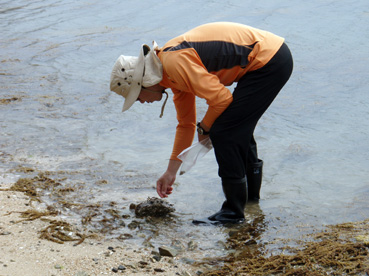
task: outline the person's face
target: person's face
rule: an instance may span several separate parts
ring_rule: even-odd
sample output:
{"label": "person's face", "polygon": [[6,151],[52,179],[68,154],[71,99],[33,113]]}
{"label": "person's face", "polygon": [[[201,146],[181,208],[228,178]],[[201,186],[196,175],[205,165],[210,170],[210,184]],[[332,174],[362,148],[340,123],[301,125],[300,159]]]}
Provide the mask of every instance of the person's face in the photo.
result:
{"label": "person's face", "polygon": [[137,101],[139,101],[141,103],[146,103],[144,102],[151,103],[156,101],[160,101],[162,98],[162,94],[164,94],[160,91],[156,91],[142,87],[139,95]]}

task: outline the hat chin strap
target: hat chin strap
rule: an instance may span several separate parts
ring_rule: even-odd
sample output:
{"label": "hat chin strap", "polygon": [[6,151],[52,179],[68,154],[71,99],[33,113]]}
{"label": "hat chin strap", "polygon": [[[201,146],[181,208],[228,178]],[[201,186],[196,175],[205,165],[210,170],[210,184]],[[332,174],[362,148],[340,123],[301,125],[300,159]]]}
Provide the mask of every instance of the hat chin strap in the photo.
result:
{"label": "hat chin strap", "polygon": [[165,99],[163,104],[161,110],[160,118],[162,118],[164,111],[165,106],[168,99],[168,93],[164,90],[161,92],[166,94],[166,99]]}

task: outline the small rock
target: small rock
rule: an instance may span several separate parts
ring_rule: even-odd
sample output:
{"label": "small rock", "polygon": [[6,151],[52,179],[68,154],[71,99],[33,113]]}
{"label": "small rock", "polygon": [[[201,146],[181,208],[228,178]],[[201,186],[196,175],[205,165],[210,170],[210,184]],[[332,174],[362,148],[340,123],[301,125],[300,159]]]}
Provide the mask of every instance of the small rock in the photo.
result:
{"label": "small rock", "polygon": [[62,266],[58,264],[53,267],[56,269],[62,269]]}
{"label": "small rock", "polygon": [[161,246],[163,247],[159,247],[159,252],[161,256],[175,257],[178,253],[176,249],[168,247],[169,246]]}
{"label": "small rock", "polygon": [[197,246],[196,242],[192,241],[189,241],[187,247],[189,251],[193,251],[194,250],[198,247]]}
{"label": "small rock", "polygon": [[139,264],[144,267],[148,265],[148,263],[144,261],[139,261]]}
{"label": "small rock", "polygon": [[127,225],[127,226],[130,230],[134,230],[135,229],[139,226],[139,222],[135,221],[132,221],[132,222]]}
{"label": "small rock", "polygon": [[118,268],[112,268],[112,270],[115,274],[116,273],[118,272]]}
{"label": "small rock", "polygon": [[126,267],[122,265],[119,265],[118,268],[118,270],[122,270],[120,271],[126,270]]}
{"label": "small rock", "polygon": [[154,268],[154,271],[157,272],[164,272],[166,271],[160,268]]}
{"label": "small rock", "polygon": [[108,246],[108,250],[112,250],[110,251],[115,252],[114,248],[110,246],[109,248]]}
{"label": "small rock", "polygon": [[1,232],[0,235],[10,235],[11,233],[12,232],[5,231],[3,232]]}
{"label": "small rock", "polygon": [[124,240],[133,238],[133,235],[126,233],[125,234],[121,234],[117,239],[121,241]]}

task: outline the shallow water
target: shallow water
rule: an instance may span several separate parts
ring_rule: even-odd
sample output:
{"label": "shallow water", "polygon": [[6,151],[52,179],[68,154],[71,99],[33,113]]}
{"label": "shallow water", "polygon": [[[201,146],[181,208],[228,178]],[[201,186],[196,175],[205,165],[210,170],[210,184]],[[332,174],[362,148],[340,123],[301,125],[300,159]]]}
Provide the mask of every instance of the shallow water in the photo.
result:
{"label": "shallow water", "polygon": [[[262,243],[288,238],[298,238],[301,234],[328,224],[360,220],[368,217],[369,169],[368,143],[369,125],[368,67],[369,7],[366,1],[316,1],[302,2],[280,1],[273,3],[269,1],[163,1],[154,5],[147,1],[0,1],[1,46],[0,99],[20,98],[7,104],[0,104],[0,184],[12,182],[24,175],[13,170],[19,166],[33,167],[41,171],[68,172],[64,184],[78,186],[78,192],[70,196],[70,200],[83,203],[99,203],[106,209],[113,200],[125,213],[130,203],[139,202],[156,195],[154,187],[156,180],[166,168],[171,149],[176,123],[174,106],[169,100],[163,118],[159,119],[161,103],[136,104],[126,113],[121,113],[123,99],[108,90],[111,67],[120,54],[137,55],[139,45],[156,40],[160,46],[174,36],[200,24],[215,21],[233,21],[268,30],[285,37],[294,57],[294,72],[289,82],[260,121],[255,133],[259,148],[259,155],[265,161],[263,186],[259,208],[248,209],[247,218],[263,217],[263,231],[259,237]],[[144,224],[143,229],[131,231],[125,227],[114,230],[112,236],[130,232],[142,232],[149,236],[157,232],[151,242],[156,245],[165,243],[172,239],[197,240],[200,255],[205,248],[210,256],[218,251],[227,234],[227,229],[221,228],[196,227],[190,224],[192,219],[209,215],[218,210],[223,200],[215,159],[211,151],[189,172],[177,178],[174,192],[168,200],[177,210],[174,222]],[[73,210],[64,210],[63,218],[78,221],[82,214]],[[206,109],[204,102],[199,101],[199,119]],[[44,200],[50,204],[54,201],[51,193]]]}

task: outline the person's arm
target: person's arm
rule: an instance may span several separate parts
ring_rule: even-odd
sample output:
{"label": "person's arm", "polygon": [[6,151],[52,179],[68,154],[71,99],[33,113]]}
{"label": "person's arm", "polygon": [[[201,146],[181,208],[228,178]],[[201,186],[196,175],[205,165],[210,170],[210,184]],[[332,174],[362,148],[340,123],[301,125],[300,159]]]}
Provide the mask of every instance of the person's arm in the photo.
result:
{"label": "person's arm", "polygon": [[191,145],[194,137],[195,127],[196,114],[195,105],[195,98],[193,94],[179,91],[174,89],[171,89],[174,93],[175,104],[177,113],[178,124],[177,126],[175,140],[171,157],[167,169],[162,176],[158,179],[156,184],[157,190],[158,195],[163,198],[171,194],[173,189],[172,186],[176,178],[176,175],[182,163],[177,157],[180,152],[185,148]]}
{"label": "person's arm", "polygon": [[158,195],[162,198],[168,197],[172,192],[173,189],[172,186],[176,178],[176,175],[181,165],[181,161],[174,160],[170,160],[166,172],[157,180],[157,184],[156,186]]}
{"label": "person's arm", "polygon": [[[195,95],[205,99],[209,107],[202,122],[202,125],[206,131],[209,130],[216,118],[226,109],[233,99],[232,95],[228,89],[221,84],[217,76],[209,73],[203,66],[196,53],[190,50],[190,52],[181,50],[179,54],[169,55],[163,61],[163,66],[168,74],[172,82],[176,83],[176,87],[183,87],[185,91],[180,91],[172,88],[174,95],[173,99],[177,113],[177,118],[179,123],[177,127],[175,140],[171,157],[166,172],[157,180],[157,192],[160,197],[166,197],[172,193],[172,186],[176,178],[176,175],[181,165],[181,161],[177,157],[180,152],[191,145],[193,140],[196,126],[196,118]],[[199,140],[207,137],[207,135],[203,137],[199,136]]]}

